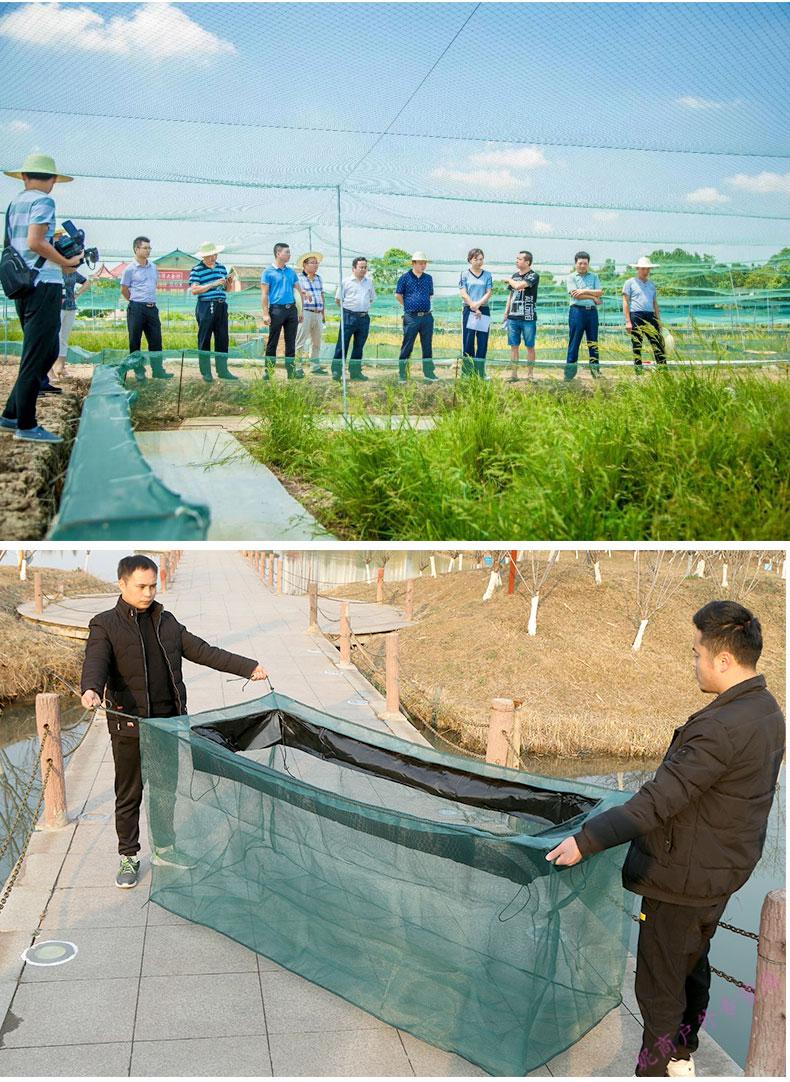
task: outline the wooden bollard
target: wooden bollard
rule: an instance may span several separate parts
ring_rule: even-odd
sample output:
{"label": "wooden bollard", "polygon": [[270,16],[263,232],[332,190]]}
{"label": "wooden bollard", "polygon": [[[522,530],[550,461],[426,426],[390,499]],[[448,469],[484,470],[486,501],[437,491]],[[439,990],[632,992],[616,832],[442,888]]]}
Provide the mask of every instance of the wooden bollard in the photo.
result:
{"label": "wooden bollard", "polygon": [[308,629],[308,633],[314,635],[319,633],[318,616],[318,598],[317,583],[312,581],[308,585],[309,617]]}
{"label": "wooden bollard", "polygon": [[46,787],[44,800],[45,816],[45,828],[50,829],[59,829],[68,825],[62,745],[61,728],[60,697],[54,693],[39,693],[36,697],[36,723],[39,740],[43,739],[48,726],[48,734],[41,751],[41,760],[42,782],[45,777],[51,759],[51,769]]}
{"label": "wooden bollard", "polygon": [[260,553],[260,557],[258,569],[259,577],[261,582],[265,582],[266,568],[266,560],[267,554],[264,552]]}
{"label": "wooden bollard", "polygon": [[340,657],[339,668],[350,669],[354,667],[351,661],[351,628],[349,616],[349,603],[345,601],[341,603],[340,614]]}
{"label": "wooden bollard", "polygon": [[167,572],[165,566],[160,566],[160,580],[161,588],[162,592],[166,592],[167,588]]}
{"label": "wooden bollard", "polygon": [[515,700],[504,698],[494,698],[491,702],[491,706],[486,754],[486,761],[504,766],[519,766],[520,736],[516,732]]}
{"label": "wooden bollard", "polygon": [[785,1021],[786,999],[785,982],[786,960],[786,892],[784,888],[771,891],[766,895],[761,911],[754,1007],[749,1047],[744,1072],[748,1077],[785,1076]]}
{"label": "wooden bollard", "polygon": [[42,574],[38,571],[34,573],[34,609],[35,613],[39,614],[43,612]]}
{"label": "wooden bollard", "polygon": [[377,592],[376,599],[379,604],[383,603],[383,588],[385,571],[384,567],[377,568]]}
{"label": "wooden bollard", "polygon": [[273,553],[269,556],[269,575],[268,579],[269,585],[272,589],[274,586],[275,564],[275,557]]}
{"label": "wooden bollard", "polygon": [[517,552],[511,550],[509,560],[509,568],[508,591],[508,595],[513,595],[515,591],[516,577],[516,562]]}
{"label": "wooden bollard", "polygon": [[408,579],[406,583],[405,618],[410,621],[413,619],[414,605],[414,579]]}
{"label": "wooden bollard", "polygon": [[283,564],[284,562],[282,557],[277,557],[276,562],[277,566],[276,570],[277,586],[277,594],[282,594],[283,578]]}
{"label": "wooden bollard", "polygon": [[391,721],[402,719],[400,710],[399,663],[399,631],[392,631],[385,634],[385,707],[378,715],[382,720]]}

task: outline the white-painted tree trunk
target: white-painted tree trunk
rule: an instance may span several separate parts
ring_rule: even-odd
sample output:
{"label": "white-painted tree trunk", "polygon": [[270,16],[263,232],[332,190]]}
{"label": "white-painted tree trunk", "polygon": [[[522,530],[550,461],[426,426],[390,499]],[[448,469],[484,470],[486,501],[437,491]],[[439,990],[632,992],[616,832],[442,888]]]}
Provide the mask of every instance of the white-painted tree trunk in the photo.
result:
{"label": "white-painted tree trunk", "polygon": [[697,564],[695,574],[699,578],[703,578],[705,573],[705,560],[702,558],[700,558]]}
{"label": "white-painted tree trunk", "polygon": [[435,557],[431,556],[430,559],[430,564],[431,576],[435,578],[437,577]]}
{"label": "white-painted tree trunk", "polygon": [[722,588],[728,587],[728,565],[724,562],[722,569],[722,580],[721,584]]}
{"label": "white-painted tree trunk", "polygon": [[490,600],[496,588],[501,585],[501,580],[498,572],[492,570],[490,574],[487,588],[483,596],[483,600],[486,601]]}
{"label": "white-painted tree trunk", "polygon": [[458,557],[458,570],[460,573],[463,569],[463,553],[461,553]]}
{"label": "white-painted tree trunk", "polygon": [[596,560],[593,566],[596,587],[602,584],[602,580],[600,566],[600,562]]}
{"label": "white-painted tree trunk", "polygon": [[640,623],[638,631],[632,645],[632,651],[637,652],[641,647],[644,633],[648,623],[648,619],[643,619]]}
{"label": "white-painted tree trunk", "polygon": [[19,575],[20,581],[27,581],[27,560],[23,557],[21,561],[19,571]]}
{"label": "white-painted tree trunk", "polygon": [[90,556],[90,551],[86,551],[84,563],[84,572],[86,573],[88,572],[88,568]]}
{"label": "white-painted tree trunk", "polygon": [[531,602],[530,615],[528,625],[528,634],[531,636],[536,636],[537,632],[537,615],[539,603],[539,595],[532,595]]}
{"label": "white-painted tree trunk", "polygon": [[372,582],[371,569],[370,564],[366,564],[366,575],[367,583],[369,586]]}
{"label": "white-painted tree trunk", "polygon": [[449,558],[449,562],[447,571],[450,573],[454,570],[455,560],[454,558]]}
{"label": "white-painted tree trunk", "polygon": [[781,577],[786,580],[786,560],[782,561],[781,573]]}

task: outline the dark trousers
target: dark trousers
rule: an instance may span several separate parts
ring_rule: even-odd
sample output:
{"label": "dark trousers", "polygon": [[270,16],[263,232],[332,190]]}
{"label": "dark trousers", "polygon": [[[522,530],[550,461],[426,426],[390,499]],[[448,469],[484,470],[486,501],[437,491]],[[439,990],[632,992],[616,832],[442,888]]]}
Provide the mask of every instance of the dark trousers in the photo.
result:
{"label": "dark trousers", "polygon": [[344,339],[346,357],[353,340],[353,346],[351,354],[350,371],[352,378],[361,375],[363,351],[369,334],[370,326],[370,318],[368,313],[348,311],[344,309],[342,314],[343,324],[343,336],[339,334],[335,349],[332,365],[332,375],[337,378],[342,376],[342,348]]}
{"label": "dark trousers", "polygon": [[39,283],[28,295],[15,301],[16,310],[23,332],[23,345],[17,377],[3,411],[4,418],[18,421],[18,429],[27,430],[37,427],[36,402],[44,377],[58,358],[62,293],[62,286],[58,283]]}
{"label": "dark trousers", "polygon": [[206,300],[198,299],[195,313],[198,324],[198,353],[200,372],[204,379],[211,379],[211,360],[212,336],[214,340],[215,361],[217,373],[222,375],[227,373],[227,355],[229,347],[228,312],[226,301]]}
{"label": "dark trousers", "polygon": [[[150,306],[142,302],[130,301],[126,313],[130,355],[134,355],[140,351],[143,336],[144,334],[148,350],[151,354],[151,365],[153,374],[160,374],[164,371],[161,353],[163,347],[161,325],[158,308],[154,305]],[[144,366],[141,358],[137,371],[144,370]]]}
{"label": "dark trousers", "polygon": [[582,340],[586,336],[587,340],[590,364],[593,376],[597,376],[599,372],[598,329],[598,312],[596,307],[587,308],[572,304],[569,309],[569,341],[564,379],[569,380],[576,376],[578,356]]}
{"label": "dark trousers", "polygon": [[434,323],[433,315],[429,312],[420,315],[413,313],[404,313],[403,320],[403,336],[399,359],[399,375],[401,379],[407,379],[409,367],[407,363],[411,355],[417,337],[419,334],[424,376],[435,376],[435,369],[432,358],[432,339]]}
{"label": "dark trousers", "polygon": [[[142,771],[139,736],[136,727],[133,732],[125,731],[126,722],[122,719],[118,722],[108,722],[115,770],[115,823],[118,840],[118,851],[121,856],[135,856],[140,851],[139,832],[139,814],[142,801],[144,780]],[[151,796],[150,819],[154,845],[164,847],[174,844],[174,817],[178,772],[177,745],[171,741],[163,742],[164,755],[157,761],[157,783]]]}
{"label": "dark trousers", "polygon": [[286,368],[294,369],[295,347],[299,324],[297,308],[295,303],[290,305],[270,305],[270,316],[271,322],[265,350],[266,362],[275,364],[281,331],[284,333]]}
{"label": "dark trousers", "polygon": [[640,1077],[664,1077],[669,1059],[687,1059],[698,1047],[698,1035],[708,1005],[711,973],[708,956],[710,942],[727,901],[706,907],[681,906],[646,898],[642,898],[640,926],[635,987],[636,996],[644,1024],[642,1044],[635,1074]]}
{"label": "dark trousers", "polygon": [[[490,331],[483,332],[472,330],[467,330],[467,321],[471,309],[465,304],[462,315],[462,339],[463,361],[462,371],[464,375],[471,375],[476,372],[482,377],[485,373],[485,361]],[[479,313],[490,317],[490,307],[482,306]]]}
{"label": "dark trousers", "polygon": [[635,365],[642,366],[641,352],[643,335],[651,346],[657,363],[666,364],[665,347],[658,320],[654,313],[635,312],[630,314],[633,329],[630,333]]}

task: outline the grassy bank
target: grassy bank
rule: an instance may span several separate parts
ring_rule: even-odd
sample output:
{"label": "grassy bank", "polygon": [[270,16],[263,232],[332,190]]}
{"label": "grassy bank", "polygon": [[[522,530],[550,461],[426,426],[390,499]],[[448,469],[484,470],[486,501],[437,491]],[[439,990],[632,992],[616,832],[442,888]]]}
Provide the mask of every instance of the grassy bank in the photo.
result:
{"label": "grassy bank", "polygon": [[40,571],[42,575],[42,586],[45,597],[63,597],[111,591],[112,587],[102,580],[81,571],[65,571],[40,567],[30,568],[28,581],[21,582],[15,567],[0,567],[0,703],[31,695],[42,690],[52,690],[68,696],[68,691],[47,673],[47,669],[53,669],[76,687],[79,683],[85,644],[48,633],[19,618],[16,606],[34,599],[33,572]]}
{"label": "grassy bank", "polygon": [[[590,393],[580,385],[550,381],[516,395],[498,382],[462,384],[435,406],[436,427],[419,433],[406,422],[384,431],[373,427],[362,413],[349,429],[330,433],[318,426],[323,400],[313,387],[256,383],[249,394],[262,425],[247,441],[254,454],[295,482],[331,495],[323,523],[342,537],[366,539],[443,540],[470,538],[539,540],[607,537],[611,539],[780,539],[787,536],[790,488],[786,467],[790,445],[790,383],[758,373],[681,371],[653,373],[638,381],[603,381]],[[392,413],[414,412],[392,391]]]}

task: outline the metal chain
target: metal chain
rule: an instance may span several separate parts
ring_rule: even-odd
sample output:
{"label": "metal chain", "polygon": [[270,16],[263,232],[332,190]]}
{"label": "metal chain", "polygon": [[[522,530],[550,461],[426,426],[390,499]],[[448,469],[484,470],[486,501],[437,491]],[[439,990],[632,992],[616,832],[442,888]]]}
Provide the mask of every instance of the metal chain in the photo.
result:
{"label": "metal chain", "polygon": [[710,966],[711,971],[724,980],[752,994],[755,994],[756,988],[731,976],[712,966]]}
{"label": "metal chain", "polygon": [[[7,902],[20,871],[31,839],[34,832],[34,826],[28,833],[20,854],[12,871],[0,900],[0,913]],[[53,759],[48,759],[46,771],[39,800],[32,819],[34,825],[38,821],[44,801],[46,788],[51,772],[53,764]]]}
{"label": "metal chain", "polygon": [[756,942],[759,942],[759,935],[755,933],[744,930],[722,921],[719,921],[718,926],[734,933],[739,934]]}
{"label": "metal chain", "polygon": [[32,772],[24,791],[20,796],[16,815],[8,834],[0,849],[0,860],[4,856],[14,836],[14,832],[27,805],[27,800],[32,790],[39,767],[40,757],[43,751],[44,745],[49,735],[49,724],[44,726],[44,733],[35,760]]}

